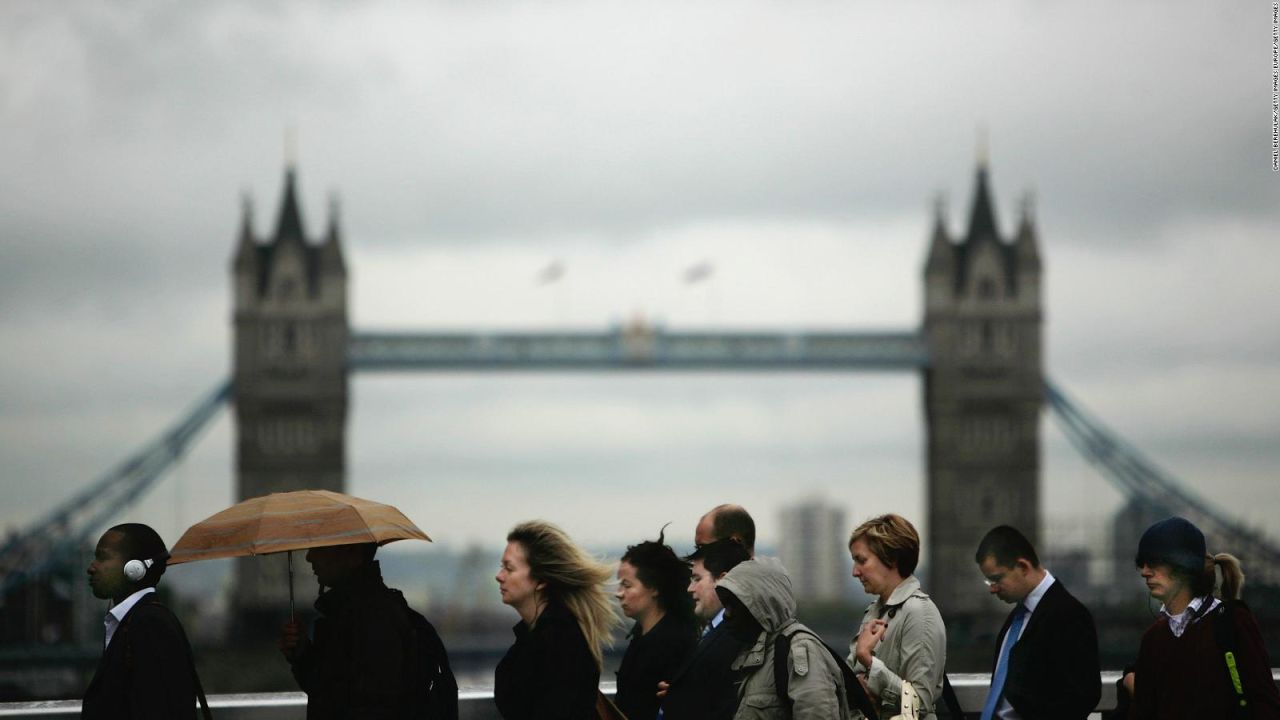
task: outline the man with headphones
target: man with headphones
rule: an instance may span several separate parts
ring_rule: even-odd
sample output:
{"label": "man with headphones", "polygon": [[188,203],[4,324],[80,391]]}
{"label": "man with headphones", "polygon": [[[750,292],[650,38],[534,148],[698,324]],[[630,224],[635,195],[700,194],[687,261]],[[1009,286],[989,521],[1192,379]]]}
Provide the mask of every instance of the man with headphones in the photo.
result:
{"label": "man with headphones", "polygon": [[92,592],[97,598],[111,601],[111,607],[104,618],[105,640],[103,655],[83,699],[82,719],[195,719],[197,694],[204,706],[190,646],[179,620],[156,597],[156,587],[165,570],[168,554],[165,544],[155,530],[143,524],[129,523],[112,527],[102,535],[87,571]]}

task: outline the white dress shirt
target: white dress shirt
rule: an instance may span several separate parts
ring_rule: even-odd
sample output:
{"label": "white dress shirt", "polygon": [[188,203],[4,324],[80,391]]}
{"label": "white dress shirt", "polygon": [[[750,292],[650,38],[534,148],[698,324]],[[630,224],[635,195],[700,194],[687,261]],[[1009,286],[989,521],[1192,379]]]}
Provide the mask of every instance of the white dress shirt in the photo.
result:
{"label": "white dress shirt", "polygon": [[126,599],[112,607],[106,614],[104,618],[105,636],[104,649],[109,645],[116,631],[127,614],[144,595],[155,592],[155,587],[147,587],[130,594]]}
{"label": "white dress shirt", "polygon": [[[1017,642],[1025,631],[1031,620],[1036,608],[1049,588],[1055,581],[1054,576],[1046,569],[1045,576],[1021,603],[1027,608],[1027,616],[1019,630],[1018,636],[1011,639],[1007,633],[1001,647],[1001,653],[1003,653],[1005,645]],[[1005,720],[1021,720],[1021,717],[1012,706],[1007,697],[1002,697],[995,711],[995,717]]]}
{"label": "white dress shirt", "polygon": [[1192,599],[1188,605],[1182,612],[1175,615],[1170,613],[1162,604],[1161,613],[1169,618],[1168,625],[1175,637],[1180,637],[1192,621],[1198,621],[1215,608],[1221,601],[1214,597],[1212,603],[1203,613],[1199,612],[1205,600],[1204,596]]}

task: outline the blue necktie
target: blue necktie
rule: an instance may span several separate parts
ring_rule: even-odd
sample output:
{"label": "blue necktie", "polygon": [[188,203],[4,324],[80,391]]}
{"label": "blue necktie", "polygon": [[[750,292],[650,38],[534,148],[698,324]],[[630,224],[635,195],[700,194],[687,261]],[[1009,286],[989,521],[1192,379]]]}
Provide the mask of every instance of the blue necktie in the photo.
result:
{"label": "blue necktie", "polygon": [[1027,608],[1019,603],[1013,614],[1013,618],[1000,653],[995,671],[991,683],[987,700],[981,715],[981,720],[992,720],[1002,695],[1008,669],[1008,665],[1011,648],[1018,641],[1021,629],[1028,614]]}

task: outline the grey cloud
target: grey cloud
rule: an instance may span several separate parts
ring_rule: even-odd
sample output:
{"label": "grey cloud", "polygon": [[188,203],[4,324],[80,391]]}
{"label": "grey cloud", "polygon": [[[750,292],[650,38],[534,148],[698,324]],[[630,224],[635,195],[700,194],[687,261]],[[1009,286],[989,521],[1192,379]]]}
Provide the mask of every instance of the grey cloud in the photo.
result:
{"label": "grey cloud", "polygon": [[[890,12],[881,6],[796,13],[768,5],[745,5],[738,16],[673,7],[668,18],[573,6],[534,10],[530,6],[428,7],[397,17],[389,5],[359,10],[285,3],[261,10],[254,4],[214,5],[191,13],[153,5],[72,23],[86,57],[86,107],[94,145],[120,143],[143,154],[161,153],[201,167],[202,183],[172,189],[205,197],[234,193],[247,177],[273,177],[269,164],[245,160],[244,147],[276,159],[282,125],[301,124],[305,181],[341,190],[366,242],[593,232],[603,239],[701,219],[884,216],[916,212],[937,189],[952,194],[957,226],[968,199],[974,127],[990,124],[997,179],[1006,208],[1025,187],[1035,186],[1087,243],[1102,228],[1135,229],[1186,216],[1247,214],[1274,219],[1274,185],[1266,185],[1261,91],[1221,77],[1250,77],[1249,16],[1240,8],[1218,14],[1189,4],[1166,7],[1167,25],[1153,32],[1148,11],[1085,9],[1074,15],[1048,9],[974,23],[969,33],[956,33],[955,23],[972,22],[973,10],[935,8]],[[31,50],[17,59],[31,65],[43,58]],[[90,145],[88,155],[122,159]],[[1078,51],[1085,37],[1095,44],[1089,54]],[[274,186],[259,201],[274,203]]]}
{"label": "grey cloud", "polygon": [[[323,228],[326,192],[340,191],[350,257],[396,263],[423,245],[454,248],[465,284],[477,285],[486,268],[466,268],[474,249],[593,247],[604,272],[668,272],[633,264],[656,247],[678,265],[686,241],[693,261],[715,248],[745,271],[719,280],[729,325],[767,317],[865,325],[913,323],[931,196],[946,192],[952,229],[963,227],[972,188],[975,126],[987,123],[1001,227],[1011,233],[1021,192],[1035,188],[1048,274],[1050,372],[1097,411],[1157,450],[1193,446],[1208,457],[1274,458],[1274,412],[1265,409],[1279,347],[1268,267],[1274,267],[1277,185],[1268,165],[1267,17],[1250,7],[1171,3],[1152,8],[1102,5],[978,7],[744,3],[661,7],[643,14],[601,4],[443,3],[419,7],[303,3],[57,4],[0,4],[0,155],[0,340],[4,342],[0,455],[31,486],[33,508],[112,464],[175,418],[228,369],[228,274],[243,189],[254,196],[259,234],[272,227],[280,187],[282,130],[299,125],[302,199],[312,234]],[[822,479],[865,472],[905,478],[903,504],[919,500],[918,401],[857,392],[851,401],[892,406],[893,423],[858,420],[809,390],[734,387],[707,435],[655,460],[661,432],[631,443],[616,434],[556,460],[566,437],[518,436],[525,460],[490,457],[476,439],[512,409],[494,390],[465,386],[450,394],[357,392],[352,439],[356,483],[400,493],[429,465],[488,484],[514,473],[577,488],[613,472],[623,485],[672,472],[720,484],[693,499],[711,503],[745,476],[753,493],[788,473]],[[901,279],[899,294],[831,259],[792,268],[825,273],[807,284],[754,274],[808,226],[852,227],[860,223],[889,228],[879,245],[851,233],[851,258]],[[524,298],[496,281],[463,309],[434,294],[426,325],[497,317]],[[205,499],[228,497],[230,441],[222,432],[196,461]],[[565,394],[520,390],[527,408],[589,407],[597,388],[567,382]],[[689,423],[676,399],[633,400],[640,415]],[[813,403],[813,417],[769,438],[767,417],[800,413],[790,402]],[[354,264],[353,292],[378,302],[377,278]],[[448,284],[415,266],[406,288],[421,295]],[[736,241],[713,244],[689,229],[718,224]],[[744,460],[719,460],[725,448],[749,441],[761,447]],[[477,436],[439,416],[415,419],[422,412],[455,412]],[[630,276],[641,309],[656,294]],[[1203,413],[1174,414],[1178,402],[1203,406]],[[735,306],[742,282],[758,300]],[[912,257],[886,271],[894,252]]]}

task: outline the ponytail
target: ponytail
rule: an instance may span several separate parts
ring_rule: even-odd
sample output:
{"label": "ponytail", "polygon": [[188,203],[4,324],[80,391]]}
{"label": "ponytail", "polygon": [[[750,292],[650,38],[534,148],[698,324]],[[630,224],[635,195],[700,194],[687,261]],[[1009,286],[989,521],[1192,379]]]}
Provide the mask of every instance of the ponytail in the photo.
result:
{"label": "ponytail", "polygon": [[1234,556],[1228,553],[1218,553],[1212,557],[1212,565],[1217,567],[1221,571],[1222,580],[1220,588],[1220,597],[1225,600],[1235,600],[1240,598],[1245,578],[1240,561]]}
{"label": "ponytail", "polygon": [[[1190,582],[1190,587],[1194,597],[1204,597],[1215,593],[1223,600],[1239,600],[1244,581],[1244,575],[1240,561],[1233,555],[1226,553],[1219,553],[1211,556],[1206,554],[1202,572],[1187,576]],[[1220,586],[1217,581],[1217,573],[1220,569],[1222,580]]]}

